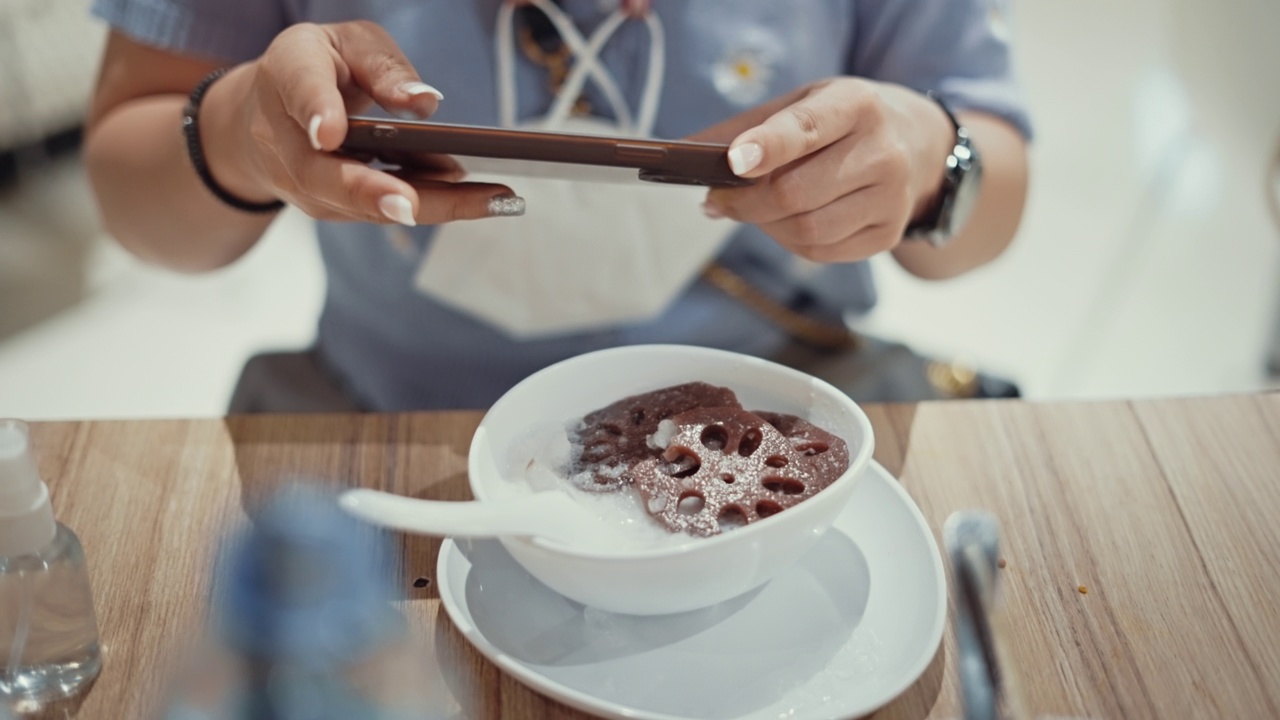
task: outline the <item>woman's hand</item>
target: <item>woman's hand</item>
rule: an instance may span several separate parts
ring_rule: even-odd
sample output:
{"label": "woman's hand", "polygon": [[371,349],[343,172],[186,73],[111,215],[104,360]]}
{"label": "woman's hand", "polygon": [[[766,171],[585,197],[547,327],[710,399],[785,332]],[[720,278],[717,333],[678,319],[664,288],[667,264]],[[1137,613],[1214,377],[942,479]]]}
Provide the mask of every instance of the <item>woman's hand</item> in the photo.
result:
{"label": "woman's hand", "polygon": [[212,174],[231,192],[251,201],[285,200],[317,219],[415,225],[479,218],[523,210],[510,189],[501,185],[450,182],[461,177],[460,167],[449,158],[440,158],[435,172],[391,174],[335,153],[347,133],[347,114],[360,112],[375,103],[397,114],[423,119],[434,113],[442,96],[435,88],[424,83],[385,30],[372,23],[359,21],[328,25],[298,24],[281,33],[258,60],[238,67],[211,87],[201,108],[203,143]]}
{"label": "woman's hand", "polygon": [[696,139],[731,139],[729,159],[735,174],[759,180],[751,187],[710,190],[704,209],[708,214],[754,224],[797,255],[818,262],[854,262],[896,247],[911,220],[924,216],[934,204],[943,179],[944,161],[954,144],[955,130],[941,108],[929,98],[903,87],[855,78],[839,78],[819,82],[699,134]]}

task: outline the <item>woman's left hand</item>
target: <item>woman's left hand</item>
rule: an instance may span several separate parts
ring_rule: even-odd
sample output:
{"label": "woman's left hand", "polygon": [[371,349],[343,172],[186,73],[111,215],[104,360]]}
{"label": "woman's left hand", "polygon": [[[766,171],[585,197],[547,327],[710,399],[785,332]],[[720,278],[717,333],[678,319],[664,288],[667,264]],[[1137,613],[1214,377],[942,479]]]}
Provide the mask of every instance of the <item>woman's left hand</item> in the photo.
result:
{"label": "woman's left hand", "polygon": [[845,262],[861,260],[897,246],[910,222],[925,215],[933,206],[942,182],[945,160],[954,144],[954,129],[942,108],[925,96],[901,86],[845,77],[821,81],[700,133],[696,139],[732,139],[728,157],[736,175],[759,179],[750,187],[712,189],[703,208],[712,217],[722,216],[756,225],[796,255],[818,262]]}

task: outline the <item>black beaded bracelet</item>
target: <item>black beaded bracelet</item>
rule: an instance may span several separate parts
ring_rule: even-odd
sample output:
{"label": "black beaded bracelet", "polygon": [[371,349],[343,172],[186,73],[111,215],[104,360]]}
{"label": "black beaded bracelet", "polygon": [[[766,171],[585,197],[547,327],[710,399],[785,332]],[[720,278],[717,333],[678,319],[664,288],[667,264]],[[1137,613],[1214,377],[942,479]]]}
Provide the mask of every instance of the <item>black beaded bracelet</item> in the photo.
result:
{"label": "black beaded bracelet", "polygon": [[212,72],[202,79],[192,91],[184,109],[183,126],[189,157],[199,177],[212,194],[227,205],[242,211],[253,213],[271,213],[282,209],[285,204],[279,200],[266,203],[256,203],[247,201],[233,195],[216,182],[207,165],[200,136],[198,115],[201,103],[206,92],[213,83],[228,71],[225,67]]}

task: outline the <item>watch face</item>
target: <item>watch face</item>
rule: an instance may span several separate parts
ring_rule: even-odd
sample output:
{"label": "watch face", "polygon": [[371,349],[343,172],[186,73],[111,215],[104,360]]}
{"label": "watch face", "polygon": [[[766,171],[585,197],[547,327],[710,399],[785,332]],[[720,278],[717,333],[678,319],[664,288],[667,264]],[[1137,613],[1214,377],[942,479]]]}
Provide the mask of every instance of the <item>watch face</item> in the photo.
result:
{"label": "watch face", "polygon": [[946,187],[934,226],[930,228],[920,228],[910,232],[908,237],[926,240],[935,247],[941,247],[947,244],[951,238],[962,230],[970,217],[977,202],[981,184],[982,168],[979,155],[969,142],[967,133],[962,128],[958,133],[957,144],[947,161]]}

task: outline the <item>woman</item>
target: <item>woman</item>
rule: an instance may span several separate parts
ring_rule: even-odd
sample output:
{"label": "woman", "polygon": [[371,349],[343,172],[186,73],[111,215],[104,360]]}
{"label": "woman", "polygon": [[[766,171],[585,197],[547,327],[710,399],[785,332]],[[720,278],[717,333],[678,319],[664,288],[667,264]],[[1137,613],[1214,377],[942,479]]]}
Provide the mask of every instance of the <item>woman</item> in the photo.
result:
{"label": "woman", "polygon": [[[657,32],[645,19],[660,21],[666,63],[654,136],[725,141],[734,172],[757,181],[751,187],[712,190],[705,195],[705,214],[742,223],[714,257],[713,270],[686,286],[656,318],[523,340],[416,287],[415,278],[436,234],[458,222],[521,214],[520,184],[461,183],[448,165],[435,174],[395,175],[338,155],[349,115],[374,104],[391,113],[455,123],[494,125],[499,122],[493,48],[502,17],[501,0],[465,2],[409,0],[97,0],[95,11],[112,25],[85,143],[89,173],[108,231],[137,256],[180,271],[200,272],[228,265],[253,247],[283,201],[315,217],[329,284],[316,347],[321,365],[358,407],[381,410],[487,406],[519,379],[555,361],[598,348],[640,342],[691,342],[776,358],[797,342],[839,344],[841,316],[871,307],[875,297],[865,259],[889,251],[906,270],[925,278],[948,278],[993,260],[1013,238],[1025,197],[1027,120],[1016,88],[1000,0],[830,0],[780,4],[774,0],[625,0],[627,16],[599,55],[629,103],[638,103]],[[514,71],[520,121],[544,114],[554,99],[565,56],[542,11],[526,7],[517,18],[521,49]],[[563,0],[558,7],[586,35],[617,10],[617,2]],[[209,80],[193,116],[199,123],[195,156],[180,130],[191,92]],[[609,100],[590,82],[580,100],[593,114],[609,116]]]}

